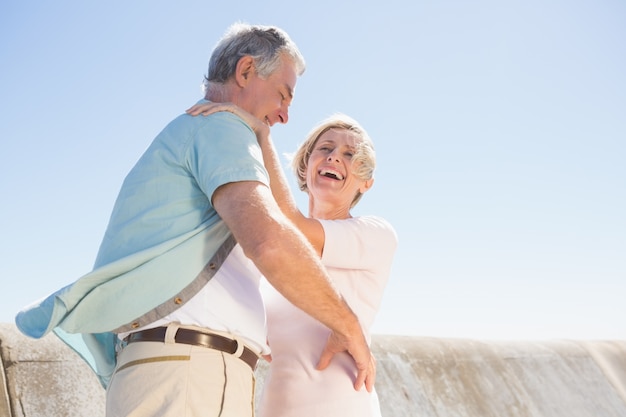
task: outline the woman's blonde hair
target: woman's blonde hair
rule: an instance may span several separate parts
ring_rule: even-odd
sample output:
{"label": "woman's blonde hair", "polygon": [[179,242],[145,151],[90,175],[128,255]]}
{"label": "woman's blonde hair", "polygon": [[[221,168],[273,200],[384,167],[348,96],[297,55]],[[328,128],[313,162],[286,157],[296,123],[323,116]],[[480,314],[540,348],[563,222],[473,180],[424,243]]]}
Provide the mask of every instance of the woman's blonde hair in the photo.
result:
{"label": "woman's blonde hair", "polygon": [[[309,133],[304,141],[293,155],[291,163],[300,190],[307,192],[306,175],[309,158],[319,138],[327,131],[333,129],[346,130],[354,134],[359,140],[357,141],[355,153],[352,159],[352,174],[362,180],[369,180],[373,178],[376,161],[373,142],[366,131],[357,121],[346,115],[341,113],[335,113],[315,126]],[[352,209],[362,197],[362,193],[358,192],[351,204]]]}

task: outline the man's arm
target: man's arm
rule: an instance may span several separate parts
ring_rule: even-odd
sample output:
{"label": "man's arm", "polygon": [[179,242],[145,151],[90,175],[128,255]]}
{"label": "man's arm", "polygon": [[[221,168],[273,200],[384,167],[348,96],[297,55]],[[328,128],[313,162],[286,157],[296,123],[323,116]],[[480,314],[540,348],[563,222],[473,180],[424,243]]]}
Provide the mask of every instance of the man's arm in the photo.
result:
{"label": "man's arm", "polygon": [[255,133],[263,154],[264,163],[269,175],[272,194],[275,200],[282,211],[308,239],[320,257],[324,246],[325,236],[323,228],[318,220],[305,216],[299,209],[294,197],[289,188],[288,182],[280,164],[280,160],[270,136],[270,126],[241,108],[231,103],[204,103],[195,105],[188,109],[187,113],[196,116],[200,114],[207,115],[220,111],[232,112],[244,120],[252,129]]}
{"label": "man's arm", "polygon": [[358,320],[342,297],[332,284],[314,249],[304,236],[285,216],[276,203],[269,188],[261,183],[253,181],[228,183],[218,188],[213,195],[213,205],[220,216],[226,223],[245,253],[255,264],[271,284],[292,303],[331,329],[332,333],[318,365],[319,370],[325,368],[334,354],[343,351],[348,351],[355,360],[358,372],[355,387],[358,391],[364,383],[368,391],[372,390],[375,378],[374,360],[363,334]]}

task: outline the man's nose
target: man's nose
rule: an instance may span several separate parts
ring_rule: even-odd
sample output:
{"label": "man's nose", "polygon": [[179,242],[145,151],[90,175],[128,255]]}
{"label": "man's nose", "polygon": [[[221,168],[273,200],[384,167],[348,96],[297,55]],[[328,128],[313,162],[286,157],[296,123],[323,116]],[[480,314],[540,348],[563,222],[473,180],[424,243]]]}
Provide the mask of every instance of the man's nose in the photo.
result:
{"label": "man's nose", "polygon": [[284,109],[286,110],[281,110],[278,115],[278,116],[280,123],[285,124],[287,123],[289,118],[288,111],[288,110]]}

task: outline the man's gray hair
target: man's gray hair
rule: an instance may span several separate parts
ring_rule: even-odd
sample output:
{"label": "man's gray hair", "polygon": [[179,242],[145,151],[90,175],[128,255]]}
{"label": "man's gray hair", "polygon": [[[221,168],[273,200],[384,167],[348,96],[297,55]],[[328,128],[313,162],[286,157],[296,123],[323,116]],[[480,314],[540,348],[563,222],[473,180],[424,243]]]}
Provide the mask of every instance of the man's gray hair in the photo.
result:
{"label": "man's gray hair", "polygon": [[298,76],[302,75],[306,69],[305,61],[298,48],[286,32],[276,26],[252,25],[239,22],[229,27],[212,52],[209,62],[208,73],[205,77],[204,86],[206,90],[211,83],[223,84],[235,73],[237,63],[243,56],[251,56],[254,60],[256,70],[260,78],[266,78],[280,66],[282,57],[287,56],[294,62]]}

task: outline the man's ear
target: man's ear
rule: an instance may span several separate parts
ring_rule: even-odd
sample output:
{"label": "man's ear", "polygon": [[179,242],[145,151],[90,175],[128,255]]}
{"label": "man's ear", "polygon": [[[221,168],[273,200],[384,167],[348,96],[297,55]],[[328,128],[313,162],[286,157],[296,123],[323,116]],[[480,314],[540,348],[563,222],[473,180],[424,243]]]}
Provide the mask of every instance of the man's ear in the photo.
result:
{"label": "man's ear", "polygon": [[247,84],[253,74],[255,70],[254,63],[254,59],[250,56],[245,56],[240,58],[237,64],[235,74],[235,79],[238,86],[243,87]]}
{"label": "man's ear", "polygon": [[362,194],[364,193],[372,187],[374,182],[374,178],[370,178],[372,179],[367,180],[360,186],[359,190]]}

